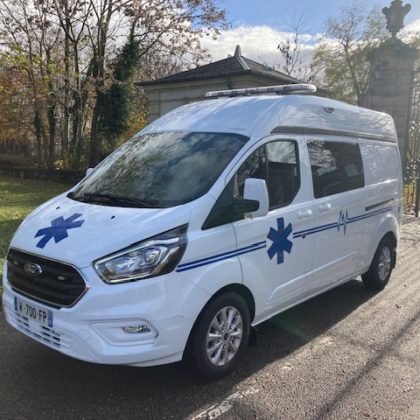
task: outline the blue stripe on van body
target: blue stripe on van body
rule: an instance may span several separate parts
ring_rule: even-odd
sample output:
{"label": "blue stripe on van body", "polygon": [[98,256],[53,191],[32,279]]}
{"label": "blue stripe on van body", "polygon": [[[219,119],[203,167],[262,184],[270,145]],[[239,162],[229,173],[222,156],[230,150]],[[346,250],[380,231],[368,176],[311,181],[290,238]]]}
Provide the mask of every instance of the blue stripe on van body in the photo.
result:
{"label": "blue stripe on van body", "polygon": [[[187,263],[181,264],[176,268],[177,272],[185,271],[221,261],[234,257],[266,248],[266,241],[262,241],[236,250],[234,250],[219,254]],[[293,234],[293,239],[302,238],[309,235],[332,229],[337,229],[338,231],[347,224],[350,224],[364,219],[382,214],[392,210],[391,206],[385,208],[376,210],[359,216],[349,217],[344,220],[319,226],[304,230],[298,231]]]}
{"label": "blue stripe on van body", "polygon": [[328,224],[300,231],[298,231],[293,234],[293,238],[297,238],[320,232],[331,229],[336,229],[341,230],[339,229],[347,224],[353,223],[364,219],[376,216],[380,214],[385,213],[393,209],[391,207],[387,207],[382,209],[376,210],[372,212],[361,215],[348,218],[342,221]]}
{"label": "blue stripe on van body", "polygon": [[235,250],[215,255],[214,256],[179,265],[175,271],[180,272],[199,267],[224,260],[235,256],[240,255],[262,249],[266,247],[266,241],[262,241],[252,245]]}

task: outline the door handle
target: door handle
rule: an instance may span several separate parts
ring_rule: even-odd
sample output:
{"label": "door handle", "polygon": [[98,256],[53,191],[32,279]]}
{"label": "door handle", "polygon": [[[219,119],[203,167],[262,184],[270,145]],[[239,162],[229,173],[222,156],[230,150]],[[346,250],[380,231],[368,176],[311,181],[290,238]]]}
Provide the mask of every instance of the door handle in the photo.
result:
{"label": "door handle", "polygon": [[301,219],[311,217],[313,213],[312,210],[308,209],[304,210],[302,210],[297,212],[298,218],[300,218]]}
{"label": "door handle", "polygon": [[323,203],[318,206],[319,211],[321,212],[325,212],[331,209],[332,207],[331,203]]}

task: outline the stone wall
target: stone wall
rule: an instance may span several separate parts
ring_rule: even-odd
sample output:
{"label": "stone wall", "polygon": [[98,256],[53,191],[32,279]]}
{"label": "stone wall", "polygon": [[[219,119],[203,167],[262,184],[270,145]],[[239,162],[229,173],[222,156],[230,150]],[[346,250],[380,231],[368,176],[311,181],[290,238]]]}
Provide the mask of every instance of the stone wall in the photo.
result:
{"label": "stone wall", "polygon": [[175,108],[185,104],[204,100],[204,94],[210,91],[255,87],[266,86],[270,84],[274,85],[279,83],[256,75],[242,75],[225,78],[219,78],[186,82],[169,83],[151,86],[146,86],[143,88],[148,95],[149,123]]}

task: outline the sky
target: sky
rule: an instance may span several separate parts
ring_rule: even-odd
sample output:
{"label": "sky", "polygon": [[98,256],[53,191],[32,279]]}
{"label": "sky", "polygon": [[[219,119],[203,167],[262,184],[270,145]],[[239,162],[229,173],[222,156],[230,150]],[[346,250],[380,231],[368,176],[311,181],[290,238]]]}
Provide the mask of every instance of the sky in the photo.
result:
{"label": "sky", "polygon": [[[207,39],[203,40],[203,46],[208,49],[213,61],[225,58],[234,52],[236,45],[240,45],[244,56],[269,65],[280,66],[281,58],[277,48],[280,41],[290,37],[290,24],[295,17],[303,16],[304,22],[301,29],[302,34],[303,56],[304,64],[309,64],[316,46],[322,39],[325,31],[325,23],[327,18],[336,16],[340,14],[340,9],[351,4],[353,0],[219,0],[218,4],[226,10],[227,18],[230,23],[229,29],[223,31],[217,40]],[[410,0],[411,10],[405,19],[406,30],[420,31],[420,0]],[[390,5],[391,0],[358,0],[368,11],[377,6],[381,8]]]}
{"label": "sky", "polygon": [[[272,27],[281,27],[284,21],[288,22],[290,14],[304,14],[307,21],[307,31],[312,34],[322,32],[325,28],[325,23],[326,17],[337,15],[342,7],[351,4],[351,0],[220,0],[220,4],[227,12],[228,18],[234,27],[245,25],[255,26],[262,25],[266,25]],[[412,22],[417,19],[420,19],[420,0],[412,0],[407,2],[412,6],[410,13],[406,17],[406,23]],[[378,5],[381,8],[390,5],[391,0],[363,0],[362,4],[366,5],[367,10]]]}

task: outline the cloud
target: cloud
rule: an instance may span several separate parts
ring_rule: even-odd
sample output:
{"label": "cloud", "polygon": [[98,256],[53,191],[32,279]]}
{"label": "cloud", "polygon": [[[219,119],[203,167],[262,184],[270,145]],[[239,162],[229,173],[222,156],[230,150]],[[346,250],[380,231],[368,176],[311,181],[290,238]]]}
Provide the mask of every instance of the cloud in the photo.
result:
{"label": "cloud", "polygon": [[409,34],[413,35],[415,34],[419,35],[420,33],[420,19],[418,19],[406,25],[403,30],[402,29],[403,34]]}
{"label": "cloud", "polygon": [[[283,63],[283,59],[277,47],[281,41],[289,40],[293,40],[294,33],[281,31],[269,26],[253,26],[241,25],[232,29],[221,31],[220,35],[217,39],[207,38],[202,38],[202,46],[206,48],[209,52],[213,62],[222,59],[234,54],[236,45],[240,45],[244,56],[267,65],[274,66],[280,70]],[[314,35],[306,33],[300,34],[300,41],[302,48],[302,61],[304,66],[309,66],[312,60],[316,46],[323,42],[335,42],[331,39],[329,39],[323,34],[319,33]],[[420,18],[408,24],[407,24],[400,34],[403,36],[409,36],[420,33]]]}
{"label": "cloud", "polygon": [[418,19],[406,25],[404,29],[406,31],[411,31],[420,32],[420,19]]}
{"label": "cloud", "polygon": [[[225,58],[229,55],[233,55],[236,45],[240,45],[242,50],[242,54],[246,57],[265,64],[278,66],[282,64],[282,57],[277,48],[280,42],[293,39],[293,33],[281,31],[268,26],[249,26],[243,25],[233,29],[222,31],[220,35],[216,40],[208,38],[202,39],[202,46],[208,50],[214,62],[215,61]],[[310,35],[312,34],[301,34],[300,39],[302,50],[302,60],[304,65],[309,65],[312,59],[314,52],[316,46],[324,39],[322,34]]]}

